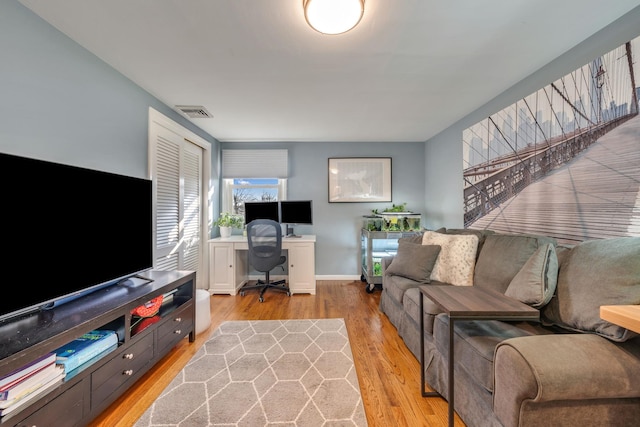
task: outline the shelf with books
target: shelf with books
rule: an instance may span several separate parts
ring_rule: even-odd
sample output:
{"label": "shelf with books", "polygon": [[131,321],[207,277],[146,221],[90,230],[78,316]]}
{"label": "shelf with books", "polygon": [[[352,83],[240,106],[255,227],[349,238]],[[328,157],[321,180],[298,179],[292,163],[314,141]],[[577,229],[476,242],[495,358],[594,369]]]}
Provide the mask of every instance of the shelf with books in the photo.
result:
{"label": "shelf with books", "polygon": [[16,370],[5,375],[0,378],[0,391],[1,391],[10,386],[27,378],[46,366],[55,364],[56,357],[55,353],[51,352],[41,356]]}
{"label": "shelf with books", "polygon": [[[115,285],[49,310],[43,310],[13,320],[0,322],[0,336],[4,338],[0,350],[0,390],[11,387],[11,383],[55,362],[56,351],[91,331],[108,330],[117,338],[111,338],[111,344],[87,354],[75,369],[70,363],[60,377],[53,375],[48,382],[40,384],[33,392],[23,395],[16,391],[6,397],[4,404],[0,399],[0,427],[7,425],[86,425],[123,393],[170,350],[170,344],[188,336],[192,343],[195,339],[195,273],[190,271],[149,271],[151,282],[132,287]],[[158,313],[159,320],[145,329],[134,333],[131,328],[134,317],[131,310],[160,295],[167,296]],[[162,329],[162,340],[156,339]],[[9,404],[8,399],[17,399]]]}
{"label": "shelf with books", "polygon": [[45,375],[40,379],[29,384],[28,388],[21,390],[15,397],[5,400],[0,400],[0,416],[4,416],[25,406],[34,400],[41,397],[62,383],[64,376],[64,370],[60,365],[53,364],[51,372],[47,371]]}
{"label": "shelf with books", "polygon": [[56,358],[55,353],[47,353],[22,367],[0,378],[0,417],[4,416],[9,413],[15,411],[24,406],[37,397],[41,396],[62,382],[63,374],[63,369],[57,366],[55,362]]}
{"label": "shelf with books", "polygon": [[27,375],[0,388],[0,409],[11,404],[11,403],[20,399],[26,395],[36,390],[51,379],[52,377],[57,376],[61,369],[53,362],[34,371]]}

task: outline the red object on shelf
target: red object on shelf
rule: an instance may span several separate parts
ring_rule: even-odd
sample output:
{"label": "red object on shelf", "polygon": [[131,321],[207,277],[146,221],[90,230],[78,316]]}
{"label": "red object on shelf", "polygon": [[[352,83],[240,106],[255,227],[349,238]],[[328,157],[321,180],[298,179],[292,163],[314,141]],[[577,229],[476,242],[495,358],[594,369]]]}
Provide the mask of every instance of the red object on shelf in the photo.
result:
{"label": "red object on shelf", "polygon": [[159,295],[158,297],[154,298],[146,303],[131,310],[131,314],[143,318],[155,316],[158,313],[163,301],[163,295]]}

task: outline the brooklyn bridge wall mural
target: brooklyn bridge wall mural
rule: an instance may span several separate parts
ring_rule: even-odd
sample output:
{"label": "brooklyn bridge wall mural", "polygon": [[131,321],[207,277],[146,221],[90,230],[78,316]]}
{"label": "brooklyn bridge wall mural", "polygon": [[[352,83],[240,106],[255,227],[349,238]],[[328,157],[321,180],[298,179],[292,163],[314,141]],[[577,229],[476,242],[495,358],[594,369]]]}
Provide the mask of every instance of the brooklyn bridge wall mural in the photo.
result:
{"label": "brooklyn bridge wall mural", "polygon": [[556,237],[559,243],[574,244],[585,240],[623,236],[640,236],[640,118],[638,112],[640,57],[640,36],[601,56],[465,130],[463,136],[464,223],[467,228],[490,229],[502,232],[543,234]]}

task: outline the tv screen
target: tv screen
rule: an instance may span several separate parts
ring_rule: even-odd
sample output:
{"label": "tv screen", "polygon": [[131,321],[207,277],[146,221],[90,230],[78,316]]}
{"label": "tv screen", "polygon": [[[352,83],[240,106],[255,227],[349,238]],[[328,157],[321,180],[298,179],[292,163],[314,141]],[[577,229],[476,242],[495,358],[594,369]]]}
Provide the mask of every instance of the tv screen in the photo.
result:
{"label": "tv screen", "polygon": [[5,230],[3,265],[3,289],[15,289],[11,296],[0,297],[0,320],[37,309],[106,285],[153,268],[152,215],[152,191],[151,180],[131,177],[0,153],[0,191],[3,207],[0,211],[0,220]]}
{"label": "tv screen", "polygon": [[282,223],[293,224],[313,224],[312,217],[312,201],[308,200],[304,201],[292,201],[288,200],[286,201],[280,201],[280,207],[281,213],[280,220]]}
{"label": "tv screen", "polygon": [[245,225],[252,221],[256,219],[271,219],[275,221],[279,222],[279,205],[277,201],[272,201],[268,202],[244,202],[245,216]]}

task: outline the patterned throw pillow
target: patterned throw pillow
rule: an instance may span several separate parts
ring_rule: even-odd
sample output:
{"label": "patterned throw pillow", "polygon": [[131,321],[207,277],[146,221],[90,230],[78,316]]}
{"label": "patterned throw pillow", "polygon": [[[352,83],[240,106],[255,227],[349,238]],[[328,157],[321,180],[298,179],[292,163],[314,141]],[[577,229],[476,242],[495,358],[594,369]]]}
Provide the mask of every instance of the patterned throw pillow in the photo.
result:
{"label": "patterned throw pillow", "polygon": [[554,244],[548,243],[537,249],[512,280],[505,292],[505,294],[533,307],[540,308],[547,304],[551,299],[556,289],[558,272],[558,260],[556,254]]}
{"label": "patterned throw pillow", "polygon": [[422,245],[437,245],[441,246],[441,250],[431,274],[431,280],[439,281],[441,282],[459,286],[473,286],[473,279],[477,248],[479,239],[476,235],[453,235],[445,234],[429,231],[425,231],[423,235]]}

